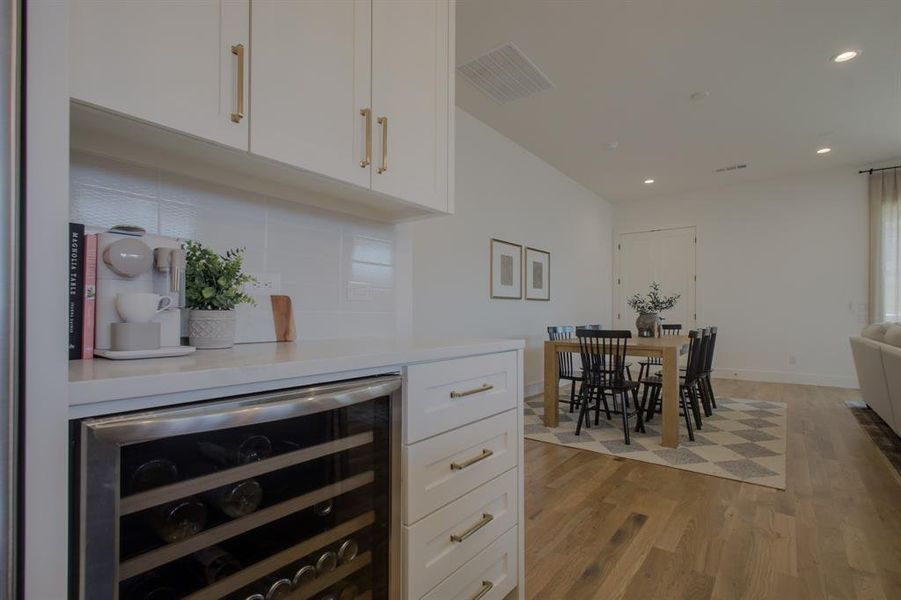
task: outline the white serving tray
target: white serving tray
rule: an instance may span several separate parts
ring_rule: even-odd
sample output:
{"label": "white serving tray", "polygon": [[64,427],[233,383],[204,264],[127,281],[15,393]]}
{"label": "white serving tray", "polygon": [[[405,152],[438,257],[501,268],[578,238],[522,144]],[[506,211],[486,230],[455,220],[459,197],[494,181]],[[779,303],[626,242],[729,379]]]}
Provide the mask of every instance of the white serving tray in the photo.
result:
{"label": "white serving tray", "polygon": [[192,346],[172,346],[170,347],[162,347],[158,349],[150,350],[117,351],[113,350],[95,350],[93,355],[114,360],[127,360],[149,358],[174,357],[187,355],[192,353],[197,349]]}

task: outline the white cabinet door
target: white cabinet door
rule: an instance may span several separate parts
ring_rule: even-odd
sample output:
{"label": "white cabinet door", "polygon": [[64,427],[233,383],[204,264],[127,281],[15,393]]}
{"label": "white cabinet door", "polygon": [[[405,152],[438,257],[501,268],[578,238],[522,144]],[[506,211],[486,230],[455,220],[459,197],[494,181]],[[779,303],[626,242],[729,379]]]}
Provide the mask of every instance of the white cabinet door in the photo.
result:
{"label": "white cabinet door", "polygon": [[374,111],[379,120],[375,123],[373,189],[409,202],[448,212],[449,146],[451,139],[449,111],[453,109],[452,96],[453,58],[452,45],[453,3],[446,0],[373,0],[373,76],[372,83]]}
{"label": "white cabinet door", "polygon": [[370,169],[365,162],[366,116],[360,112],[371,107],[371,0],[336,1],[332,0],[254,0],[252,7],[253,71],[252,85],[253,121],[251,128],[250,149],[252,153],[368,188],[370,184]]}
{"label": "white cabinet door", "polygon": [[[240,103],[247,109],[249,44],[249,0],[73,0],[70,15],[70,93],[73,98],[205,139],[246,150],[248,146],[248,117],[237,118]],[[244,85],[239,81],[238,72],[242,68],[239,47],[244,47]]]}

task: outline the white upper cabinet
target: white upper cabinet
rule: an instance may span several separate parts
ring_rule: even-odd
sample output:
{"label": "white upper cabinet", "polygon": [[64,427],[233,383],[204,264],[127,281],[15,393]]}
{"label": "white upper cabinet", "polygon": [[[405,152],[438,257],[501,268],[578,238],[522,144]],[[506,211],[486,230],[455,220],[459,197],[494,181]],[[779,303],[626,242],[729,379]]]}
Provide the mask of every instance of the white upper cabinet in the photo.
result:
{"label": "white upper cabinet", "polygon": [[248,120],[245,115],[248,106],[249,0],[202,0],[180,1],[138,0],[72,0],[70,14],[70,94],[75,99],[209,140],[246,150],[248,146]]}
{"label": "white upper cabinet", "polygon": [[307,202],[313,196],[338,210],[355,210],[362,216],[400,220],[453,210],[454,7],[453,0],[70,0],[70,93],[79,103],[73,113],[73,146],[96,150],[106,142],[117,155],[131,152],[140,161],[142,147],[154,150],[154,160],[167,160],[178,172],[217,169],[239,178],[244,188]]}
{"label": "white upper cabinet", "polygon": [[367,124],[371,122],[371,0],[336,1],[332,0],[311,0],[288,2],[281,0],[254,0],[252,4],[252,37],[253,41],[252,76],[253,121],[251,125],[250,149],[252,153],[368,188],[370,184],[370,168],[367,159]]}
{"label": "white upper cabinet", "polygon": [[432,0],[413,2],[406,0],[372,0],[372,27],[373,64],[372,87],[373,109],[376,117],[374,161],[372,188],[379,192],[444,212],[453,210],[449,199],[449,180],[453,175],[448,162],[452,160],[453,60],[453,3],[446,0]]}

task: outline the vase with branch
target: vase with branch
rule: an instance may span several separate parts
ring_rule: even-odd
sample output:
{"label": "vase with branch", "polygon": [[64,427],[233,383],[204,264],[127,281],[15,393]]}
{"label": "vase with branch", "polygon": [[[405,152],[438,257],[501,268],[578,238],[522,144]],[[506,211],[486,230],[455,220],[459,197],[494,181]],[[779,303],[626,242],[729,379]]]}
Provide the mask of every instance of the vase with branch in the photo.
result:
{"label": "vase with branch", "polygon": [[650,284],[648,294],[637,293],[627,299],[627,303],[638,315],[636,326],[640,337],[654,337],[658,333],[661,318],[659,313],[674,308],[681,294],[666,295],[661,294],[659,284],[654,281]]}

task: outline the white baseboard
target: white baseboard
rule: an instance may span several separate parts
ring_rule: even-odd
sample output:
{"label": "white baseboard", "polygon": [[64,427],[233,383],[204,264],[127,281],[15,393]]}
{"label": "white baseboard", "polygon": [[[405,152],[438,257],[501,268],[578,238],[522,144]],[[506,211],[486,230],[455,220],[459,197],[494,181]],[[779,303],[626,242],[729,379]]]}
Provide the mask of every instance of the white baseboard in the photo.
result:
{"label": "white baseboard", "polygon": [[745,369],[716,368],[713,373],[715,378],[792,384],[811,385],[852,389],[859,389],[857,378],[852,376],[828,375],[812,373],[802,373]]}
{"label": "white baseboard", "polygon": [[[741,369],[719,368],[714,371],[714,378],[793,384],[810,385],[851,389],[859,389],[859,385],[856,377],[803,373]],[[543,381],[538,381],[525,384],[525,397],[529,397],[542,394],[544,385]]]}

